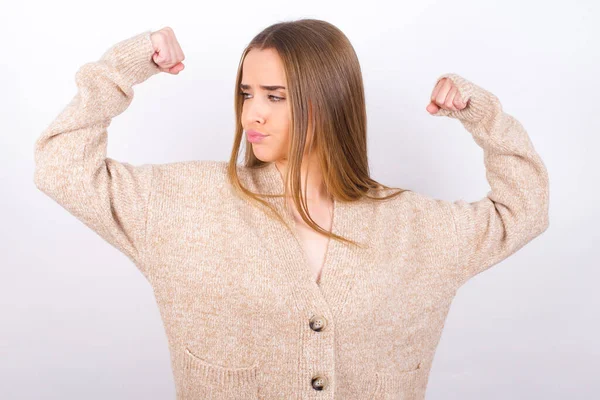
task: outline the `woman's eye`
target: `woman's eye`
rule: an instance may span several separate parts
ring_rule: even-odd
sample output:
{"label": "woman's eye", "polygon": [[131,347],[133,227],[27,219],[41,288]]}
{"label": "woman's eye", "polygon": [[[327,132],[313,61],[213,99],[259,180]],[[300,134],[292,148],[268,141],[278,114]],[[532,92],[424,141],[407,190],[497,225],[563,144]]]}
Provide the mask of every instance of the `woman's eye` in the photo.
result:
{"label": "woman's eye", "polygon": [[[272,102],[279,102],[283,100],[284,100],[284,98],[272,95],[267,96],[270,98]],[[250,94],[245,92],[240,92],[240,94],[243,98],[245,100],[248,98],[244,96],[246,96]]]}

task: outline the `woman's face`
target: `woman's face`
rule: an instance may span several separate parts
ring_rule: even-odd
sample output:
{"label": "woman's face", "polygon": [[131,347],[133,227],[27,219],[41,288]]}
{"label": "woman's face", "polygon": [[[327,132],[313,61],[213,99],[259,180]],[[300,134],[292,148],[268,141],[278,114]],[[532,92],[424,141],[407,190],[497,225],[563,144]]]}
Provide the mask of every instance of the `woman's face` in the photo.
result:
{"label": "woman's face", "polygon": [[244,98],[241,121],[246,139],[248,141],[248,132],[252,130],[268,136],[257,142],[246,144],[251,145],[255,156],[262,161],[267,162],[286,160],[290,136],[291,110],[285,86],[286,78],[281,59],[275,50],[271,49],[260,50],[252,49],[245,57],[242,68],[242,85],[240,89]]}

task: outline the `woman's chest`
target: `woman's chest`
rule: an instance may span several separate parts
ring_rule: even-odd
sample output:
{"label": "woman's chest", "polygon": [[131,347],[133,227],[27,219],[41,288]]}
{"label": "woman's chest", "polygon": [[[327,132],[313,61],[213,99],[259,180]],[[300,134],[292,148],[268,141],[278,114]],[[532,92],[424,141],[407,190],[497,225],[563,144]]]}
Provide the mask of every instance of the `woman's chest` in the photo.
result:
{"label": "woman's chest", "polygon": [[[299,215],[295,220],[295,234],[299,243],[304,256],[305,263],[313,280],[318,283],[321,277],[327,254],[328,247],[330,240],[328,236],[317,231],[303,221],[298,221]],[[325,210],[317,213],[312,217],[319,226],[328,231],[331,231],[332,221],[331,215]]]}

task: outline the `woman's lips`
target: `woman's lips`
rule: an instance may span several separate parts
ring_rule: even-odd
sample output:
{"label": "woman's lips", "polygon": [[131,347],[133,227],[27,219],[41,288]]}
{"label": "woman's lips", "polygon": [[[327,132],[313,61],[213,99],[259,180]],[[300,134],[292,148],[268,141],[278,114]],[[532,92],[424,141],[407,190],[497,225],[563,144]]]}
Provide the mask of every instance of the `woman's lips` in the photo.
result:
{"label": "woman's lips", "polygon": [[261,141],[266,137],[269,135],[264,135],[252,130],[250,130],[246,132],[248,141],[252,143],[257,143]]}
{"label": "woman's lips", "polygon": [[248,130],[247,133],[251,135],[253,135],[268,136],[260,132],[253,130]]}

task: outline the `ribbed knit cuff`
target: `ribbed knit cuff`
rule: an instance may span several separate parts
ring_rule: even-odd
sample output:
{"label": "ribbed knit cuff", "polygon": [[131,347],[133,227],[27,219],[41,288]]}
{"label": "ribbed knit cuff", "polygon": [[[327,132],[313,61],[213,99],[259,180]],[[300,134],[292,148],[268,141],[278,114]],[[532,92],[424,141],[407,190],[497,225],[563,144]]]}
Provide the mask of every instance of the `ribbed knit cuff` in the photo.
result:
{"label": "ribbed knit cuff", "polygon": [[462,77],[454,73],[447,73],[440,76],[436,81],[434,88],[441,79],[446,78],[450,79],[456,87],[462,99],[467,105],[464,109],[456,111],[441,109],[433,116],[446,116],[459,119],[470,124],[475,124],[484,123],[493,119],[496,115],[502,111],[501,104],[497,96]]}
{"label": "ribbed knit cuff", "polygon": [[104,60],[116,68],[123,76],[131,87],[132,86],[141,83],[153,75],[162,71],[160,69],[152,59],[154,51],[150,37],[152,31],[147,31],[117,43],[107,50],[102,56],[100,60]]}

